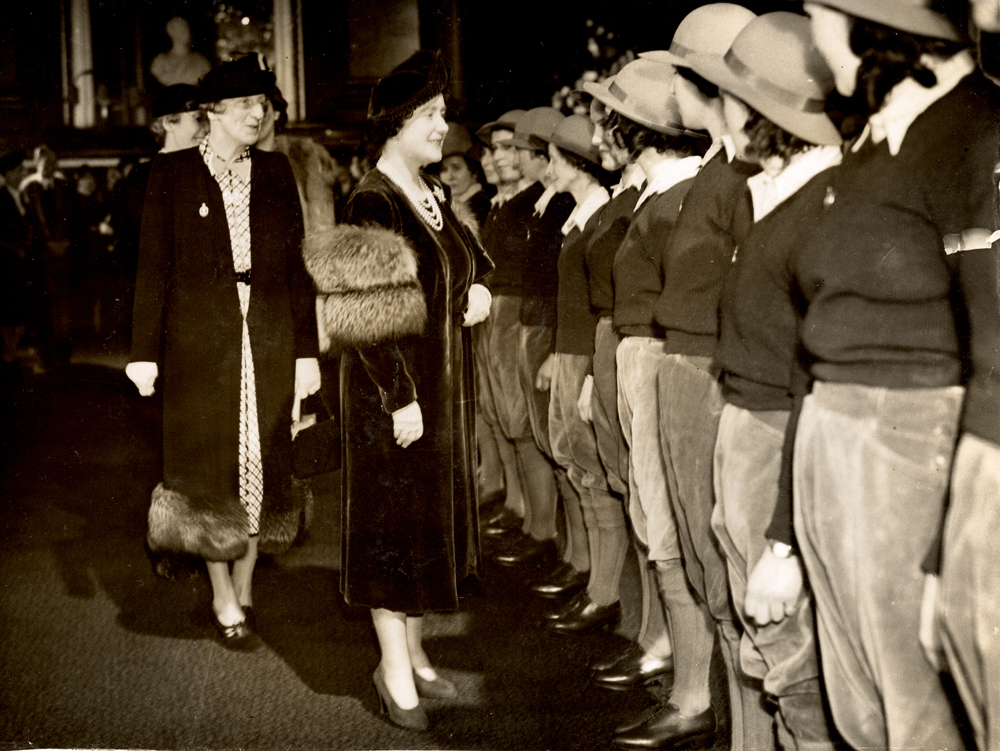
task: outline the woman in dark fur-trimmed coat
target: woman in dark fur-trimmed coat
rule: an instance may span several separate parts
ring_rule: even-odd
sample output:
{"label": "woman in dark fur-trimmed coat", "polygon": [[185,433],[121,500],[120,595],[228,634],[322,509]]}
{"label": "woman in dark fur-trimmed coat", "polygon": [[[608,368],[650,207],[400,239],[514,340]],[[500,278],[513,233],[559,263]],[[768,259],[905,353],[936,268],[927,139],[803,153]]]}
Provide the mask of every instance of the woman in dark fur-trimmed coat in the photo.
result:
{"label": "woman in dark fur-trimmed coat", "polygon": [[455,687],[434,673],[420,645],[421,613],[457,609],[459,582],[477,571],[478,535],[475,496],[474,388],[469,327],[488,315],[489,293],[477,283],[493,266],[468,229],[455,218],[436,183],[429,187],[419,169],[441,158],[441,141],[445,132],[443,89],[447,79],[436,56],[419,53],[402,65],[414,68],[407,76],[395,71],[376,86],[370,107],[370,127],[374,141],[385,141],[380,160],[347,200],[342,225],[311,234],[306,243],[305,261],[323,299],[322,320],[333,341],[343,348],[341,390],[343,429],[343,534],[341,588],[348,603],[371,607],[383,657],[374,679],[395,723],[419,729],[427,725],[416,695],[453,695]]}

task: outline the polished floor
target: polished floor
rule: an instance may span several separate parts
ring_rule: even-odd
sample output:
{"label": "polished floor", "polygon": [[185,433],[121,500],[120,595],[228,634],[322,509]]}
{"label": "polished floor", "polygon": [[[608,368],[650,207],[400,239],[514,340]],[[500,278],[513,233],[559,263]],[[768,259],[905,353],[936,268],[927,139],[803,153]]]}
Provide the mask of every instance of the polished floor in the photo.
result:
{"label": "polished floor", "polygon": [[287,555],[261,563],[254,582],[258,628],[267,648],[249,655],[229,652],[218,643],[208,616],[210,592],[206,576],[195,576],[180,584],[155,577],[143,549],[147,496],[158,478],[157,401],[140,398],[121,370],[122,358],[76,356],[69,367],[37,375],[25,369],[3,372],[0,417],[0,748],[229,749],[607,749],[613,726],[654,705],[662,687],[622,694],[589,687],[584,668],[594,655],[621,647],[638,628],[634,573],[625,578],[625,616],[617,631],[581,637],[551,635],[539,626],[546,604],[526,592],[523,573],[486,564],[479,593],[468,596],[460,613],[427,617],[426,650],[460,692],[457,699],[426,702],[432,726],[426,734],[400,730],[379,717],[371,675],[378,657],[367,611],[347,607],[338,593],[338,506],[336,474],[316,478],[316,503],[307,535]]}

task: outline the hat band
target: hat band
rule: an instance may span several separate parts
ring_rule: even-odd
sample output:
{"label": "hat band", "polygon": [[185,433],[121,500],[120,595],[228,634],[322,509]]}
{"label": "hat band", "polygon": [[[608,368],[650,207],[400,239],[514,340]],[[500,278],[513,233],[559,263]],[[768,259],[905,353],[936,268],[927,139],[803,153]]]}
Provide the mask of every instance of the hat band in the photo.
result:
{"label": "hat band", "polygon": [[825,108],[825,100],[802,96],[781,87],[754,72],[733,54],[733,49],[726,53],[723,60],[732,73],[740,78],[749,85],[773,100],[778,104],[801,112],[814,114],[823,112]]}
{"label": "hat band", "polygon": [[[652,123],[661,123],[662,116],[650,110],[642,99],[631,95],[619,86],[616,80],[612,80],[609,86],[609,92],[613,95],[623,104],[632,107],[643,118]],[[670,123],[663,122],[661,127],[671,127]]]}
{"label": "hat band", "polygon": [[685,59],[696,52],[690,48],[673,41],[669,49],[670,53],[678,57]]}

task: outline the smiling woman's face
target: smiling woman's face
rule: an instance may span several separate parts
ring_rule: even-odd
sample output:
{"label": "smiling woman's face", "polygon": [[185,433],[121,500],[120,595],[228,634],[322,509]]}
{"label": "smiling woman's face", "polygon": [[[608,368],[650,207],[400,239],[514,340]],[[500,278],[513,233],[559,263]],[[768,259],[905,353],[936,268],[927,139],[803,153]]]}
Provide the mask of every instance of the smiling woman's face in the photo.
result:
{"label": "smiling woman's face", "polygon": [[420,167],[441,161],[443,141],[448,129],[445,119],[446,109],[443,95],[439,95],[432,100],[417,108],[405,122],[399,132],[391,140],[395,143],[399,153],[404,159]]}

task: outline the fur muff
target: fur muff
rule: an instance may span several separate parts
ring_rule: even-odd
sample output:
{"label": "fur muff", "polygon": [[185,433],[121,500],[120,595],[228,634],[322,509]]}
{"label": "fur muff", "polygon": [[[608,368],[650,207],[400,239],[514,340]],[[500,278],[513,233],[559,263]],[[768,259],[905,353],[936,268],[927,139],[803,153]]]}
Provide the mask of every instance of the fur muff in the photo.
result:
{"label": "fur muff", "polygon": [[160,483],[153,491],[148,517],[147,541],[152,551],[173,551],[190,553],[212,561],[233,560],[246,554],[248,540],[249,520],[245,509],[236,499],[204,498],[194,499],[182,493],[167,489]]}
{"label": "fur muff", "polygon": [[306,236],[303,253],[307,269],[313,278],[322,301],[322,325],[333,343],[349,346],[370,345],[384,340],[423,333],[427,320],[427,306],[417,275],[417,259],[414,250],[402,236],[382,227],[360,227],[348,225],[318,227]]}

